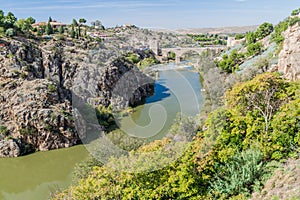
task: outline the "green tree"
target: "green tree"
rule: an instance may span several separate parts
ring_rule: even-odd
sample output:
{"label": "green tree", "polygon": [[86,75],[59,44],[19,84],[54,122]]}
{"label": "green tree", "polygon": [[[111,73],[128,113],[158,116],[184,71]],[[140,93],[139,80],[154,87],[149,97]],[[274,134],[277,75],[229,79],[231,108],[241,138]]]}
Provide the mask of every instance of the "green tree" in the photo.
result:
{"label": "green tree", "polygon": [[16,31],[12,28],[10,28],[6,30],[5,35],[9,37],[17,36],[16,35]]}
{"label": "green tree", "polygon": [[64,33],[64,28],[65,27],[61,26],[59,28],[59,33],[62,34]]}
{"label": "green tree", "polygon": [[77,23],[76,19],[74,19],[72,20],[72,24],[75,28],[76,27],[78,26],[78,21]]}
{"label": "green tree", "polygon": [[70,36],[71,38],[75,38],[76,35],[74,25],[73,23],[71,27]]}
{"label": "green tree", "polygon": [[16,27],[27,36],[31,35],[30,34],[30,30],[32,30],[32,27],[30,21],[31,20],[19,19],[15,24]]}
{"label": "green tree", "polygon": [[300,13],[300,8],[298,9],[296,9],[292,11],[291,15],[294,16],[299,15]]}
{"label": "green tree", "polygon": [[288,95],[286,90],[289,83],[285,81],[277,74],[270,73],[266,73],[261,75],[256,76],[253,80],[240,84],[234,86],[231,91],[228,91],[225,96],[226,96],[226,103],[227,107],[235,109],[239,113],[245,116],[249,112],[258,112],[259,116],[263,117],[265,124],[265,132],[268,132],[270,122],[273,116],[283,103],[287,101]]}
{"label": "green tree", "polygon": [[264,23],[261,25],[259,27],[256,32],[256,35],[259,40],[260,40],[264,38],[272,33],[274,29],[273,25],[270,23],[264,22],[266,23]]}
{"label": "green tree", "polygon": [[300,22],[300,18],[299,17],[295,17],[291,19],[290,18],[289,25],[290,26],[294,26],[295,24]]}
{"label": "green tree", "polygon": [[290,157],[296,157],[299,152],[300,142],[300,99],[296,99],[284,105],[280,108],[280,112],[277,113],[271,123],[271,128],[272,126],[273,131],[271,135],[272,143],[272,159],[284,159]]}
{"label": "green tree", "polygon": [[257,37],[255,32],[249,32],[248,34],[247,32],[246,39],[248,44],[251,44],[256,42],[257,38]]}
{"label": "green tree", "polygon": [[242,63],[244,56],[244,54],[238,53],[237,50],[233,50],[230,54],[230,55],[225,54],[222,58],[222,60],[218,62],[217,63],[218,67],[219,67],[223,70],[228,73],[231,73],[238,69],[240,64]]}
{"label": "green tree", "polygon": [[87,22],[86,19],[82,18],[80,18],[79,21],[80,24],[85,24]]}
{"label": "green tree", "polygon": [[50,35],[54,33],[53,29],[51,25],[50,20],[49,20],[46,26],[45,31],[47,35]]}
{"label": "green tree", "polygon": [[10,28],[14,28],[14,25],[17,20],[17,19],[14,15],[13,13],[9,12],[2,20],[3,26],[5,29],[5,30]]}
{"label": "green tree", "polygon": [[25,20],[30,24],[34,24],[36,21],[33,17],[29,17]]}
{"label": "green tree", "polygon": [[4,13],[1,9],[0,12],[0,27],[3,27]]}
{"label": "green tree", "polygon": [[252,56],[257,55],[262,52],[263,46],[264,45],[260,42],[256,42],[258,43],[252,43],[248,45],[247,50],[247,54],[248,56]]}
{"label": "green tree", "polygon": [[275,42],[279,45],[284,41],[284,38],[282,34],[285,30],[286,31],[289,26],[289,19],[287,19],[281,22],[277,25],[276,25],[274,29],[274,33],[271,36],[271,40]]}

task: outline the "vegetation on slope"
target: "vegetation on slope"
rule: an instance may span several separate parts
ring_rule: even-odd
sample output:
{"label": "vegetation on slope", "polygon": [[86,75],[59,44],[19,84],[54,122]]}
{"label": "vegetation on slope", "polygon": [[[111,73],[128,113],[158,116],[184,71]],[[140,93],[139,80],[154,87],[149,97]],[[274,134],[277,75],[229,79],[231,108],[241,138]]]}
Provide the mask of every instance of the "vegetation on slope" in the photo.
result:
{"label": "vegetation on slope", "polygon": [[[195,138],[190,144],[182,157],[164,168],[152,172],[130,173],[110,167],[115,166],[122,168],[127,159],[112,159],[108,165],[98,166],[91,170],[86,179],[80,179],[78,186],[74,186],[58,195],[54,199],[178,199],[244,199],[249,198],[252,192],[260,190],[266,181],[279,164],[278,163],[290,157],[294,158],[298,156],[300,141],[300,119],[294,116],[299,116],[300,106],[298,97],[299,93],[300,83],[293,83],[283,79],[278,74],[266,73],[256,77],[252,80],[234,86],[232,90],[226,93],[226,107],[218,109],[210,114],[202,130],[200,130]],[[139,152],[157,151],[171,142],[167,139],[151,143],[137,150]],[[273,110],[270,115],[265,115],[261,108]],[[264,95],[270,92],[274,95],[270,99]],[[140,166],[152,164],[146,161]],[[269,121],[265,121],[264,117],[268,117]],[[270,102],[269,107],[265,102]]]}

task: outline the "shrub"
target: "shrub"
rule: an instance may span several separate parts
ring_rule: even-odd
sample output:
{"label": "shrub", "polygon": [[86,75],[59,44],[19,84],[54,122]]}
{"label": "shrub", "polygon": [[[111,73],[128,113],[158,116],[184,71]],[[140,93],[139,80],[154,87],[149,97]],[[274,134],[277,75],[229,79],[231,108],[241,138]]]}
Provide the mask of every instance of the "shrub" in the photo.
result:
{"label": "shrub", "polygon": [[263,153],[258,150],[251,149],[244,151],[240,152],[233,156],[228,162],[218,164],[214,167],[216,172],[213,177],[210,181],[210,193],[212,193],[214,197],[219,199],[220,197],[226,199],[229,197],[235,196],[241,194],[245,194],[245,196],[249,196],[256,188],[261,188],[265,180],[266,175],[270,175],[273,170],[274,170],[274,166],[265,164],[263,161]]}
{"label": "shrub", "polygon": [[230,55],[225,55],[223,56],[221,61],[217,62],[218,67],[225,71],[225,72],[230,73],[231,73],[239,69],[239,65],[242,63],[244,56],[244,54],[239,53],[235,50],[233,50]]}
{"label": "shrub", "polygon": [[291,15],[294,16],[299,15],[300,13],[300,8],[298,9],[296,9],[292,11]]}
{"label": "shrub", "polygon": [[273,152],[272,157],[274,159],[278,159],[278,160],[296,156],[299,151],[300,141],[300,99],[297,99],[283,106],[280,110],[274,117],[271,124],[273,131],[271,135],[272,141]]}
{"label": "shrub", "polygon": [[271,36],[271,40],[275,42],[279,45],[283,42],[284,38],[282,35],[283,32],[286,31],[289,26],[289,21],[290,19],[289,18],[281,22],[277,25],[276,25],[274,29],[274,33]]}
{"label": "shrub", "polygon": [[9,132],[6,127],[1,125],[0,128],[0,135],[2,135],[7,136]]}
{"label": "shrub", "polygon": [[48,91],[51,93],[53,93],[57,91],[57,89],[56,85],[50,84],[48,86]]}
{"label": "shrub", "polygon": [[256,42],[258,43],[252,43],[248,45],[247,50],[247,54],[248,56],[252,56],[257,55],[262,52],[263,46],[264,45],[260,42]]}
{"label": "shrub", "polygon": [[126,58],[129,62],[133,64],[137,64],[140,60],[140,59],[139,55],[138,55],[134,53],[129,53],[126,57]]}
{"label": "shrub", "polygon": [[295,24],[300,22],[300,18],[299,17],[295,17],[291,19],[290,18],[289,25],[290,26],[294,26]]}
{"label": "shrub", "polygon": [[12,28],[10,28],[6,30],[5,35],[9,37],[17,36],[16,35],[16,31]]}

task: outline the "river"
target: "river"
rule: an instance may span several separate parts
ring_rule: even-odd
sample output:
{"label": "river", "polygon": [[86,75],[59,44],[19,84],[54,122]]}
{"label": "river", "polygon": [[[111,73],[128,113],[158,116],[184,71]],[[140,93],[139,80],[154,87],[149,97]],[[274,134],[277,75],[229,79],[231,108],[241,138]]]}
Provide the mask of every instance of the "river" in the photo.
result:
{"label": "river", "polygon": [[[157,79],[155,83],[155,91],[154,95],[146,99],[146,104],[136,107],[130,117],[124,118],[119,122],[120,126],[126,133],[135,137],[157,139],[161,138],[167,133],[174,121],[178,112],[182,112],[187,115],[194,116],[200,112],[202,100],[200,78],[197,72],[188,66],[177,66],[173,64],[155,66],[158,73]],[[45,200],[49,198],[51,192],[68,187],[72,181],[72,172],[76,164],[85,159],[90,154],[83,145],[74,146],[76,147],[45,152],[38,152],[24,157],[0,159],[0,199],[7,200]]]}

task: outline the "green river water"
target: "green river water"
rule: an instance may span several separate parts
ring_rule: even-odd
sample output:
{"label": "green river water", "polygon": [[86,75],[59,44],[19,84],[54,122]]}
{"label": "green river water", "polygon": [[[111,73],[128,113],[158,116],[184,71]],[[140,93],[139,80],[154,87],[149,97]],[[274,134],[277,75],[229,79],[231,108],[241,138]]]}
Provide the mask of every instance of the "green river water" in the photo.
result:
{"label": "green river water", "polygon": [[[59,189],[67,188],[72,183],[72,172],[76,164],[85,159],[89,154],[84,145],[79,145],[71,148],[35,153],[27,156],[16,158],[10,158],[0,159],[0,200],[45,200],[50,198],[50,194]],[[165,70],[175,66],[171,64],[163,67],[164,70],[159,71],[159,75],[155,87],[155,94],[151,97],[147,98],[146,104],[136,108],[133,114],[129,117],[122,119],[119,126],[128,134],[136,137],[157,139],[162,137],[167,133],[175,118],[178,112],[182,112],[188,115],[194,116],[199,112],[202,99],[201,92],[201,87],[199,75],[191,68],[186,68],[175,70]]]}

